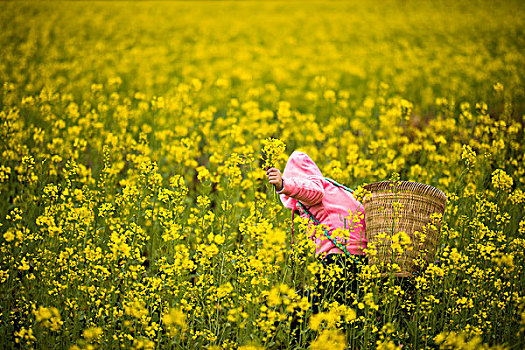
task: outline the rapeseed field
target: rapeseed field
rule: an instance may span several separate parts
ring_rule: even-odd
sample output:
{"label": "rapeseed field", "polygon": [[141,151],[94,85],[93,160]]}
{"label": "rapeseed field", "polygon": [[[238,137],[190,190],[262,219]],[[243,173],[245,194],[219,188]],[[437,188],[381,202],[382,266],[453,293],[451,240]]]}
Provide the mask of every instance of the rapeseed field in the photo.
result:
{"label": "rapeseed field", "polygon": [[[525,168],[524,161],[525,83],[525,9],[520,1],[386,1],[330,2],[0,2],[0,348],[12,349],[427,349],[521,349],[525,347]],[[290,210],[284,208],[265,176],[264,163],[282,169],[293,150],[305,151],[319,166],[323,174],[359,192],[363,185],[384,180],[408,180],[435,186],[448,196],[445,213],[430,224],[442,226],[434,262],[401,284],[396,277],[379,278],[375,265],[364,265],[358,276],[360,287],[352,305],[325,302],[320,313],[313,315],[309,298],[317,273],[324,268],[315,257],[309,222],[296,215],[292,246]],[[404,250],[406,237],[396,232],[395,249]]]}

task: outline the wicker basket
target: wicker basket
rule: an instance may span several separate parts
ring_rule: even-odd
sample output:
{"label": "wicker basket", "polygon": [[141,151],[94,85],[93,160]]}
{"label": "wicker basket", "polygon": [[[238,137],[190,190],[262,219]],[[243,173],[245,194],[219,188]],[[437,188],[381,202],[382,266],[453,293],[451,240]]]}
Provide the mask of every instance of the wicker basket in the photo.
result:
{"label": "wicker basket", "polygon": [[[377,252],[376,256],[369,255],[369,264],[378,266],[382,276],[391,274],[400,277],[407,277],[416,274],[427,264],[434,261],[435,253],[441,225],[440,219],[444,212],[447,199],[444,193],[431,186],[414,182],[400,181],[393,182],[385,181],[364,186],[370,193],[364,198],[363,203],[365,212],[366,234],[369,248],[375,246]],[[405,236],[404,244],[396,244],[396,239]],[[391,268],[397,264],[400,268]],[[406,240],[407,234],[411,241]],[[435,212],[441,216],[434,216]]]}

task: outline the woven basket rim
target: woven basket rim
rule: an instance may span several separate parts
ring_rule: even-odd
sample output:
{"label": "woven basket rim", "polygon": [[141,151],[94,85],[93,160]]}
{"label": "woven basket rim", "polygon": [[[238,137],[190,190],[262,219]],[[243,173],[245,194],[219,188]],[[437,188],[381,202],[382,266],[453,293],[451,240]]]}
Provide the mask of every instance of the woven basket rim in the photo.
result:
{"label": "woven basket rim", "polygon": [[[415,182],[405,181],[382,181],[369,184],[364,186],[364,188],[372,193],[372,194],[380,192],[392,192],[394,188],[397,192],[398,190],[401,195],[406,191],[413,191],[417,194],[430,197],[442,203],[446,207],[447,200],[447,196],[440,190],[430,185]],[[367,197],[365,197],[363,201],[364,203],[366,201]]]}

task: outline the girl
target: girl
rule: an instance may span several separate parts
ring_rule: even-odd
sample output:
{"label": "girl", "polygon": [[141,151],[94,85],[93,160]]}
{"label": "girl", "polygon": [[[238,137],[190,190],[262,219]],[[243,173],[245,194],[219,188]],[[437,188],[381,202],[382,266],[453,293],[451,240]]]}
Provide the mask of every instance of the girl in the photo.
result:
{"label": "girl", "polygon": [[[358,286],[355,276],[358,271],[359,265],[365,263],[364,249],[367,245],[365,234],[364,209],[348,190],[334,181],[325,178],[317,166],[308,155],[302,152],[294,151],[290,157],[282,174],[277,168],[269,168],[266,173],[270,184],[274,185],[284,206],[292,210],[292,221],[294,212],[299,211],[300,215],[328,226],[327,231],[318,226],[311,237],[316,243],[315,256],[320,259],[325,267],[336,264],[343,268],[343,275],[330,281],[324,275],[316,275],[317,281],[317,291],[312,298],[313,313],[318,313],[320,302],[334,300],[349,306],[353,303],[352,293],[357,293]],[[351,228],[344,236],[338,235],[336,229]]]}

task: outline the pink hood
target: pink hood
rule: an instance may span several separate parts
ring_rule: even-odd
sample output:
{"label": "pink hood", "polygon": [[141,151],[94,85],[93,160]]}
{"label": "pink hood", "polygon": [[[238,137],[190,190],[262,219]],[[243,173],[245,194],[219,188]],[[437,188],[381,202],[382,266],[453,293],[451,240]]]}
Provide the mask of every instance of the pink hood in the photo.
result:
{"label": "pink hood", "polygon": [[[290,156],[284,169],[283,174],[283,178],[302,178],[306,179],[310,176],[314,176],[325,179],[318,167],[309,156],[305,153],[297,151],[294,151]],[[297,199],[291,197],[281,193],[280,198],[284,206],[289,209],[296,210],[297,208]]]}

